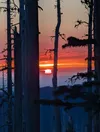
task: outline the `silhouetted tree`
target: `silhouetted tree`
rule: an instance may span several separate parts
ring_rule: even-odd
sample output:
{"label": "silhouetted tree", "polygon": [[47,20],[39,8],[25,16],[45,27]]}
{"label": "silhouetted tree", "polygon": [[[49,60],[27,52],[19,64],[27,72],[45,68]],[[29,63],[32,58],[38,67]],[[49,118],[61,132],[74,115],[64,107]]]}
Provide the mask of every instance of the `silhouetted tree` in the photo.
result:
{"label": "silhouetted tree", "polygon": [[14,93],[15,97],[14,100],[15,104],[14,111],[14,132],[22,132],[22,120],[23,122],[22,117],[22,97],[23,99],[22,94],[22,66],[21,62],[22,64],[21,49],[21,44],[20,35],[17,31],[17,29],[15,26],[14,33],[14,66],[15,64],[14,69]]}
{"label": "silhouetted tree", "polygon": [[38,18],[38,0],[26,0],[25,3],[25,42],[23,46],[22,44],[22,57],[24,54],[24,58],[22,61],[22,68],[24,68],[23,73],[21,74],[25,75],[23,77],[24,84],[23,85],[24,90],[24,94],[25,108],[24,106],[25,114],[26,128],[26,132],[40,132],[40,107],[38,104],[34,104],[34,100],[38,99],[40,98],[39,89],[39,35]]}
{"label": "silhouetted tree", "polygon": [[[53,85],[53,89],[56,89],[57,87],[57,74],[58,66],[57,68],[58,60],[58,50],[59,36],[59,31],[61,23],[61,11],[60,0],[57,0],[57,7],[56,5],[57,11],[57,23],[55,31],[55,35],[54,50],[54,62],[53,73],[53,77],[52,81]],[[54,128],[55,126],[55,131],[57,132],[61,132],[61,122],[60,113],[60,109],[56,107],[54,107],[54,113],[55,119],[54,123],[55,121],[55,125]],[[57,99],[57,96],[54,95],[54,99]]]}

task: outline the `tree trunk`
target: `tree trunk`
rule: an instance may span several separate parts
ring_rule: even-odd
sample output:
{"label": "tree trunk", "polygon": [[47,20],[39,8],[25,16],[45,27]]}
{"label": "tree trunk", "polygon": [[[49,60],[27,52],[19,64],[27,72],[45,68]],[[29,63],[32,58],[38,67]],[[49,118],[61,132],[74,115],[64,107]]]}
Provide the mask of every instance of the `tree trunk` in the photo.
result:
{"label": "tree trunk", "polygon": [[[5,80],[4,82],[5,77],[4,74],[5,76],[4,71],[3,69],[2,71],[2,89],[5,90]],[[3,104],[3,106],[2,110],[3,108],[2,112],[4,113],[5,109],[5,104]],[[3,125],[5,122],[5,115],[3,113]],[[3,128],[3,132],[5,132],[5,125]],[[3,66],[2,68],[4,68]],[[4,95],[3,96],[4,98]]]}
{"label": "tree trunk", "polygon": [[[100,56],[100,0],[94,0],[94,36],[97,42],[96,46],[95,44],[94,47],[94,55],[96,59],[95,62],[95,70],[98,77],[98,81],[100,81],[100,58],[99,60]],[[100,130],[100,124],[99,126],[100,120],[100,113],[98,113],[95,118],[95,132],[99,132]],[[97,93],[99,93],[100,91],[98,86],[96,89]]]}
{"label": "tree trunk", "polygon": [[[60,4],[60,0],[57,0],[57,25],[55,31],[55,36],[54,51],[54,61],[53,76],[53,81],[52,79],[53,83],[53,89],[55,90],[57,87],[57,72],[58,68],[57,70],[58,58],[58,47],[59,35],[59,31],[61,23],[61,13],[60,9],[61,11],[60,7],[61,9]],[[60,111],[59,107],[55,107],[54,110],[54,115],[55,119],[54,117],[55,127],[54,125],[55,129],[55,132],[61,132],[61,124]],[[54,99],[57,99],[57,96],[54,96]]]}
{"label": "tree trunk", "polygon": [[39,93],[39,38],[38,21],[38,0],[26,0],[25,3],[25,25],[26,29],[25,34],[25,43],[23,49],[25,51],[21,52],[24,53],[25,57],[25,59],[21,62],[23,62],[23,66],[25,66],[24,70],[26,70],[22,72],[26,72],[24,74],[25,77],[23,78],[25,83],[25,85],[23,86],[25,93],[24,92],[26,108],[26,127],[26,132],[40,132],[40,108],[39,104],[35,104],[34,101],[34,100],[38,100],[40,96]]}
{"label": "tree trunk", "polygon": [[[91,40],[92,38],[92,22],[93,8],[93,0],[91,0],[90,10],[89,15],[89,19],[88,32],[88,36],[89,34],[88,39]],[[89,74],[92,70],[92,43],[90,44],[88,44],[88,72]],[[88,114],[88,132],[92,132],[92,109]],[[92,87],[89,87],[88,90],[89,93],[93,92],[92,91]],[[91,82],[92,80],[92,78],[90,77],[88,77],[88,82]]]}
{"label": "tree trunk", "polygon": [[13,131],[12,122],[13,124],[12,119],[12,97],[11,99],[12,93],[12,75],[11,64],[12,60],[11,51],[11,22],[10,13],[11,15],[10,6],[10,0],[7,0],[7,86],[9,95],[9,99],[7,100],[9,100],[8,109],[8,132],[12,132]]}
{"label": "tree trunk", "polygon": [[[100,5],[100,1],[98,0],[93,1],[95,2],[94,6],[95,5],[94,9],[95,13],[94,18],[95,16],[95,38],[97,42],[97,44],[95,46],[95,57],[99,58],[100,56],[100,7],[99,9]],[[98,79],[100,82],[100,59],[97,59],[96,62],[96,70],[98,75]]]}
{"label": "tree trunk", "polygon": [[17,33],[17,29],[15,27],[14,36],[14,62],[15,66],[14,71],[15,76],[14,77],[15,79],[14,80],[15,84],[14,82],[15,86],[15,92],[14,96],[15,94],[15,100],[14,98],[15,103],[15,107],[14,108],[15,112],[15,116],[14,120],[15,118],[14,132],[22,132],[22,75],[21,71],[22,73],[21,65],[22,67],[21,62],[21,47],[20,34]]}
{"label": "tree trunk", "polygon": [[23,132],[25,132],[26,125],[25,116],[25,109],[26,111],[25,104],[26,106],[25,100],[25,96],[24,96],[26,84],[25,75],[26,73],[25,68],[26,70],[26,66],[27,62],[25,65],[25,50],[26,52],[25,43],[25,7],[24,9],[25,5],[25,0],[19,0],[20,13],[19,18],[20,23],[19,28],[20,35],[21,47],[21,55],[22,59],[21,61],[22,69],[21,68],[22,72],[21,78],[22,77],[21,79],[22,83],[21,81],[22,85],[22,93],[23,97],[22,106],[22,110],[23,114],[22,112],[23,116]]}

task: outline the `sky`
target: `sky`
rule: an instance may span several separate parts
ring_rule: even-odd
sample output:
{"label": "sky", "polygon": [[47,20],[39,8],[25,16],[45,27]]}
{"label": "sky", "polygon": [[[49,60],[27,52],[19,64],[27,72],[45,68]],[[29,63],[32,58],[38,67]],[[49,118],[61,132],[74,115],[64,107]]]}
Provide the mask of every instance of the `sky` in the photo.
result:
{"label": "sky", "polygon": [[[55,4],[56,6],[56,0],[39,0],[39,7],[40,5],[43,9],[43,11],[40,11],[39,9],[39,29],[41,33],[40,36],[40,59],[40,69],[44,70],[44,69],[48,68],[52,68],[53,64],[53,53],[49,54],[49,53],[45,55],[46,50],[54,48],[54,40],[55,39],[51,40],[50,36],[54,36],[55,32],[55,28],[57,23],[56,10],[54,7]],[[85,26],[80,26],[78,29],[74,28],[75,22],[79,19],[88,21],[88,16],[87,12],[84,7],[81,3],[80,0],[61,0],[61,11],[63,14],[61,20],[61,22],[60,33],[64,33],[66,36],[66,40],[68,36],[73,36],[81,38],[87,33],[87,27]],[[72,48],[62,49],[61,46],[66,42],[60,38],[59,39],[59,51],[58,68],[61,69],[65,69],[76,70],[81,69],[86,67],[86,63],[85,59],[87,56],[87,49],[86,47],[80,48]],[[0,52],[6,45],[6,13],[1,11],[0,14]],[[18,21],[18,14],[13,21],[15,23],[19,22]],[[3,56],[1,55],[0,55],[1,58]],[[2,6],[2,2],[0,5]],[[2,62],[0,63],[1,65],[2,63]],[[18,1],[17,2],[18,4]]]}
{"label": "sky", "polygon": [[[47,48],[48,49],[54,48],[54,40],[55,39],[51,40],[50,36],[54,36],[55,32],[55,28],[57,23],[56,12],[56,8],[55,10],[54,6],[56,3],[56,1],[54,0],[40,0],[39,4],[43,9],[43,11],[39,11],[39,26],[41,34],[40,37],[40,52],[41,56],[40,59],[40,63],[44,64],[46,65],[40,65],[43,67],[48,65],[48,68],[52,68],[51,67],[48,63],[53,63],[53,54],[52,52],[51,56],[50,58],[50,54],[44,55]],[[87,12],[84,7],[81,3],[80,0],[62,0],[61,3],[61,12],[63,13],[61,21],[60,33],[64,33],[66,36],[66,40],[68,36],[73,36],[81,38],[87,33],[87,28],[86,26],[82,26],[77,29],[74,28],[75,22],[79,19],[88,21],[88,16]],[[63,49],[61,48],[64,43],[67,43],[60,38],[59,39],[59,54],[58,67],[64,69],[66,68],[71,69],[75,69],[82,68],[86,67],[86,61],[84,60],[87,56],[87,48],[71,48]]]}

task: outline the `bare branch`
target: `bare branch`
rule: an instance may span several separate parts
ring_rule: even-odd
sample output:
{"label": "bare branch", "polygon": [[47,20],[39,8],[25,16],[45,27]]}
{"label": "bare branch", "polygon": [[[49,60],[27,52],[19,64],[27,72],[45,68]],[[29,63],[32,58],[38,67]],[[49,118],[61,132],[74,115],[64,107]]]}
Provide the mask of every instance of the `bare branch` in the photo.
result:
{"label": "bare branch", "polygon": [[42,12],[43,10],[43,8],[42,7],[38,5],[38,7]]}
{"label": "bare branch", "polygon": [[77,20],[75,26],[73,27],[77,28],[81,25],[83,24],[87,24],[85,25],[88,26],[88,22],[80,20]]}
{"label": "bare branch", "polygon": [[19,10],[19,8],[15,2],[16,1],[12,0],[14,7],[18,8],[16,9]]}
{"label": "bare branch", "polygon": [[65,41],[66,41],[65,37],[66,39],[66,35],[65,34],[61,34],[59,31],[59,36]]}
{"label": "bare branch", "polygon": [[55,38],[55,36],[54,36],[50,36],[52,42],[53,38]]}
{"label": "bare branch", "polygon": [[54,52],[54,49],[44,49],[46,50],[45,55],[49,54],[51,60],[52,56],[52,52]]}

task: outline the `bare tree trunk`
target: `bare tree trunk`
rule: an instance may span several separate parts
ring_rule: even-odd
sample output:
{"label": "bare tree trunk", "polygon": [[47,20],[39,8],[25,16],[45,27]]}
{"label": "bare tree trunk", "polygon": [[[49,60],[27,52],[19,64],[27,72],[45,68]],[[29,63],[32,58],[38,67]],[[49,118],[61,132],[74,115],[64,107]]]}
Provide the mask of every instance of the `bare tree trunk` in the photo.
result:
{"label": "bare tree trunk", "polygon": [[94,8],[95,14],[94,18],[95,16],[95,36],[97,43],[95,46],[95,56],[97,57],[96,62],[96,70],[98,75],[98,79],[100,82],[100,7],[99,9],[100,5],[100,1],[99,0],[95,0],[95,5],[94,3],[95,7]]}
{"label": "bare tree trunk", "polygon": [[21,62],[22,62],[21,59],[21,46],[20,35],[17,31],[16,27],[15,26],[14,37],[14,59],[15,69],[14,67],[15,71],[14,69],[15,76],[14,83],[15,81],[14,85],[15,83],[15,97],[14,102],[15,100],[15,104],[14,111],[15,109],[14,113],[15,111],[15,116],[14,120],[15,118],[14,122],[15,120],[14,124],[15,122],[14,128],[14,132],[22,132],[22,70],[21,65],[22,67]]}
{"label": "bare tree trunk", "polygon": [[[2,87],[4,91],[5,87],[5,83],[4,78],[5,80],[4,75],[4,70],[2,70]],[[5,122],[5,115],[3,114],[3,125]],[[5,108],[5,104],[3,104],[3,112],[4,114]],[[3,132],[5,132],[5,125],[3,128]],[[2,68],[4,68],[3,66]],[[4,96],[4,95],[3,94],[3,96]]]}
{"label": "bare tree trunk", "polygon": [[[94,55],[96,59],[95,62],[95,70],[98,77],[98,81],[100,81],[100,0],[94,0],[94,36],[97,42],[98,43],[94,45]],[[100,130],[100,123],[99,125],[100,121],[100,113],[98,113],[95,118],[95,126],[96,124],[95,128],[95,132],[99,132]],[[100,91],[98,86],[96,89],[97,93],[99,93]]]}
{"label": "bare tree trunk", "polygon": [[35,104],[34,101],[35,100],[39,100],[40,97],[39,92],[39,37],[38,20],[38,0],[26,0],[25,3],[25,16],[26,14],[25,23],[26,30],[25,33],[25,42],[24,49],[23,53],[25,50],[25,60],[23,60],[23,66],[25,65],[24,71],[22,72],[25,72],[25,79],[26,81],[24,86],[25,91],[26,115],[26,132],[40,132],[40,108],[39,104]]}
{"label": "bare tree trunk", "polygon": [[[53,81],[52,79],[53,83],[53,89],[55,90],[57,87],[57,72],[58,68],[57,70],[58,58],[58,47],[59,35],[59,31],[61,23],[61,11],[60,7],[61,9],[60,4],[60,0],[57,0],[57,25],[55,31],[55,37],[54,52],[54,61],[53,76]],[[54,112],[55,116],[54,114],[55,120],[55,127],[54,125],[56,132],[61,132],[61,124],[60,113],[60,109],[57,107],[54,108]],[[57,96],[54,96],[54,99],[57,99]]]}
{"label": "bare tree trunk", "polygon": [[[93,0],[91,0],[90,10],[89,15],[89,21],[88,32],[88,36],[89,34],[88,39],[91,40],[92,38],[92,22],[93,8]],[[92,70],[92,44],[88,44],[88,72],[89,74]],[[92,132],[92,109],[88,114],[88,132]],[[89,87],[88,90],[89,93],[93,92],[92,91],[92,87]],[[88,79],[88,83],[89,82],[93,81],[91,79],[93,78],[89,77]]]}
{"label": "bare tree trunk", "polygon": [[11,15],[10,6],[10,0],[7,0],[7,67],[8,65],[7,74],[7,85],[9,96],[10,94],[8,101],[9,99],[8,110],[8,132],[12,132],[13,131],[12,122],[13,124],[12,119],[12,100],[11,95],[12,97],[12,75],[11,64],[12,60],[11,51],[11,22],[10,13]]}
{"label": "bare tree trunk", "polygon": [[[88,36],[89,34],[88,39],[91,40],[92,38],[92,22],[93,8],[93,0],[91,0],[91,3],[89,15],[89,19],[88,32]],[[92,44],[88,44],[88,72],[91,72],[92,70]],[[92,88],[89,88],[89,92],[92,92]],[[88,81],[91,81],[91,77],[90,78],[89,76]]]}
{"label": "bare tree trunk", "polygon": [[25,116],[25,109],[26,111],[25,104],[26,106],[24,95],[25,91],[24,91],[26,86],[26,82],[25,78],[26,70],[25,72],[27,62],[25,65],[25,50],[26,52],[25,47],[25,0],[19,0],[20,13],[19,18],[20,23],[19,28],[20,35],[21,47],[21,56],[22,58],[21,63],[22,69],[21,68],[22,72],[21,78],[22,77],[21,79],[22,83],[21,81],[22,85],[22,93],[23,97],[22,104],[22,111],[23,113],[22,112],[23,120],[23,132],[25,132],[26,125]]}

